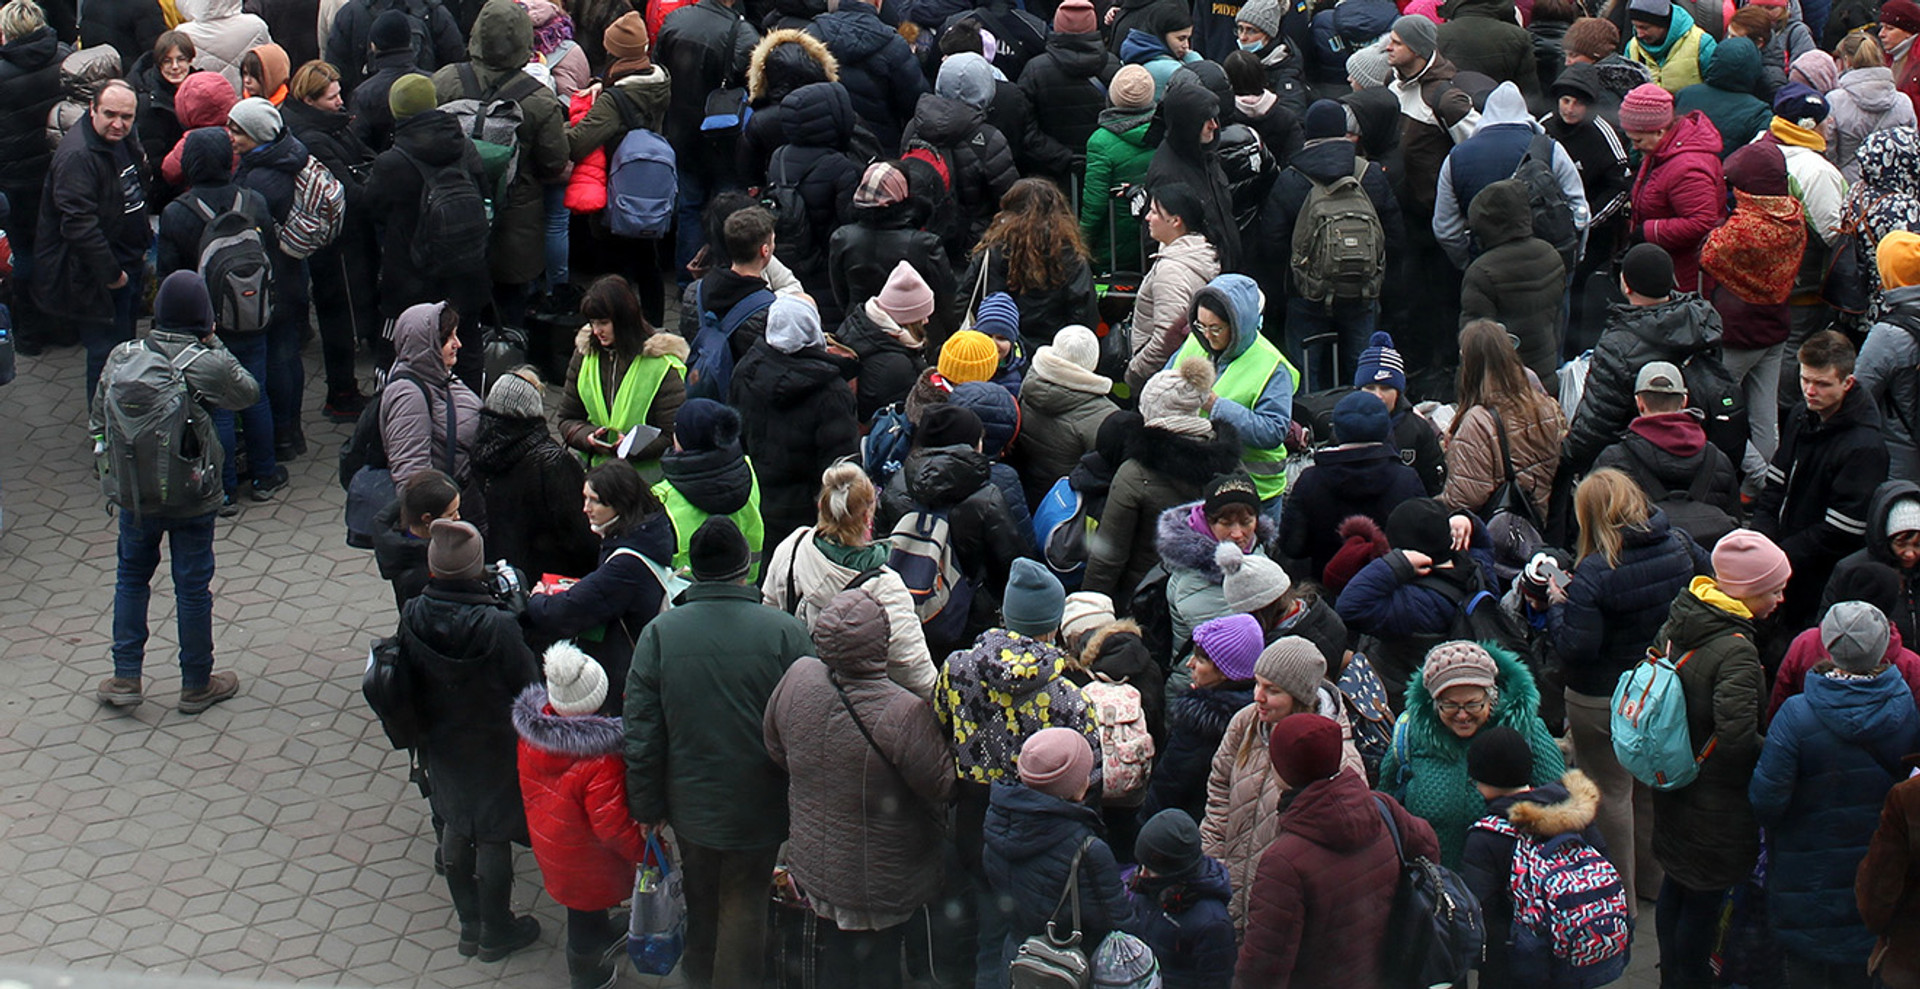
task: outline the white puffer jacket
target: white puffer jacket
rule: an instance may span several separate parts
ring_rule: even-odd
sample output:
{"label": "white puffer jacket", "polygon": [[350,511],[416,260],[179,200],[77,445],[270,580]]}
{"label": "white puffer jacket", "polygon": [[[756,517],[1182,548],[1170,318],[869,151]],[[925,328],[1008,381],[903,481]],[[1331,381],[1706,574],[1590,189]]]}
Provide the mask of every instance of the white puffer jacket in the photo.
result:
{"label": "white puffer jacket", "polygon": [[[814,543],[814,527],[804,527],[791,533],[772,553],[766,555],[762,603],[795,614],[811,631],[825,607],[860,573],[828,558]],[[937,675],[911,596],[899,576],[889,569],[864,585],[872,590],[873,596],[884,608],[888,624],[888,676],[893,682],[923,698],[931,699]],[[800,599],[796,606],[789,602],[789,573],[795,595]]]}
{"label": "white puffer jacket", "polygon": [[196,69],[218,71],[234,86],[236,93],[243,92],[239,65],[247,50],[272,42],[267,25],[260,17],[242,11],[242,0],[179,0],[178,10],[188,20],[178,28],[192,39],[197,53],[193,64]]}

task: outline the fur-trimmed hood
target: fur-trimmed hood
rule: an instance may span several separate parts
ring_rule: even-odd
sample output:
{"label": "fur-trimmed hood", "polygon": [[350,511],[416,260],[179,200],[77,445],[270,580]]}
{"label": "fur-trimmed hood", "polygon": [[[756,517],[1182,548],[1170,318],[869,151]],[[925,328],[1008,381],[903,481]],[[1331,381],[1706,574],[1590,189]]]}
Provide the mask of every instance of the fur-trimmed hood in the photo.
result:
{"label": "fur-trimmed hood", "polygon": [[[1216,559],[1216,548],[1220,543],[1210,535],[1196,531],[1190,521],[1200,502],[1189,502],[1164,510],[1158,521],[1156,543],[1160,556],[1170,569],[1179,568],[1198,571],[1212,583],[1220,584],[1224,577]],[[1257,523],[1257,542],[1259,546],[1271,545],[1277,535],[1277,528],[1268,516],[1261,515]]]}
{"label": "fur-trimmed hood", "polygon": [[1141,628],[1137,622],[1132,619],[1121,619],[1109,623],[1089,634],[1079,650],[1079,666],[1083,669],[1091,669],[1101,654],[1109,638],[1119,633],[1141,634]]}
{"label": "fur-trimmed hood", "polygon": [[1598,786],[1582,771],[1573,768],[1563,776],[1559,784],[1536,788],[1530,793],[1537,797],[1558,796],[1551,802],[1526,798],[1515,800],[1507,812],[1507,818],[1515,827],[1541,839],[1548,839],[1559,835],[1582,832],[1592,825],[1597,815],[1600,793]]}
{"label": "fur-trimmed hood", "polygon": [[1143,468],[1175,480],[1201,486],[1214,477],[1236,470],[1241,462],[1242,448],[1236,430],[1227,422],[1214,420],[1214,436],[1205,438],[1193,437],[1160,428],[1143,426],[1126,440],[1125,459],[1138,461]]}
{"label": "fur-trimmed hood", "polygon": [[[1492,644],[1480,643],[1493,658],[1497,666],[1496,685],[1498,696],[1494,709],[1481,730],[1503,725],[1523,731],[1528,719],[1538,719],[1540,694],[1532,676],[1515,654]],[[1459,738],[1443,724],[1424,685],[1424,670],[1415,670],[1406,685],[1408,739],[1411,751],[1431,753],[1456,750],[1463,761],[1470,740]]]}
{"label": "fur-trimmed hood", "polygon": [[617,755],[622,752],[623,734],[620,719],[598,715],[560,716],[547,709],[548,695],[544,685],[534,684],[527,687],[515,700],[511,713],[516,732],[528,745],[548,753],[585,759],[606,755]]}
{"label": "fur-trimmed hood", "polygon": [[810,83],[839,81],[839,68],[837,60],[823,41],[797,29],[783,28],[767,34],[756,46],[751,55],[747,76],[750,101],[757,106],[764,100],[780,100],[792,91]]}
{"label": "fur-trimmed hood", "polygon": [[[690,357],[689,342],[677,334],[657,329],[643,344],[642,355],[648,357],[673,356],[684,362]],[[610,350],[599,346],[593,336],[590,326],[583,325],[576,334],[574,350],[577,355],[585,356],[589,346],[596,347],[604,358],[613,356]]]}

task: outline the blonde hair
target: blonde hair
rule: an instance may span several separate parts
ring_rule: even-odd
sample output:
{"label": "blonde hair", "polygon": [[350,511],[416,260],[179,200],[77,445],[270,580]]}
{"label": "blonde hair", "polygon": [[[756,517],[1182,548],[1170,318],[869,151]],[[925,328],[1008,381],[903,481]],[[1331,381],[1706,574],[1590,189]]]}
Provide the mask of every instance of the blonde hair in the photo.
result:
{"label": "blonde hair", "polygon": [[0,7],[0,36],[10,41],[20,38],[46,26],[46,19],[43,9],[33,0],[11,0]]}
{"label": "blonde hair", "polygon": [[332,84],[341,80],[340,71],[324,60],[316,59],[301,65],[291,78],[289,85],[289,94],[294,98],[306,102],[320,98]]}
{"label": "blonde hair", "polygon": [[1609,566],[1617,566],[1622,545],[1621,529],[1643,526],[1651,516],[1652,508],[1644,492],[1629,476],[1617,469],[1603,468],[1588,475],[1575,491],[1575,513],[1579,531],[1577,543],[1578,557],[1580,561],[1597,552],[1602,554]]}
{"label": "blonde hair", "polygon": [[862,468],[855,463],[841,462],[831,466],[822,474],[822,487],[817,503],[818,517],[816,533],[842,545],[854,548],[864,547],[870,541],[868,529],[870,516],[876,500],[876,490]]}
{"label": "blonde hair", "polygon": [[1843,71],[1855,69],[1886,67],[1887,63],[1882,49],[1873,35],[1865,31],[1856,31],[1845,36],[1835,50],[1835,57],[1841,63]]}

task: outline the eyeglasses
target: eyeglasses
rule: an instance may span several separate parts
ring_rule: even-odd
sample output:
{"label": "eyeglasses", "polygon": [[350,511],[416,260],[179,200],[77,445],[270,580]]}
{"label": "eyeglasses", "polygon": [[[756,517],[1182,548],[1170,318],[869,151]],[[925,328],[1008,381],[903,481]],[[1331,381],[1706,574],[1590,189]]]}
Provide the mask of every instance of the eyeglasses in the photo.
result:
{"label": "eyeglasses", "polygon": [[1437,712],[1443,717],[1450,717],[1464,712],[1471,715],[1478,715],[1484,712],[1488,707],[1488,701],[1483,699],[1461,703],[1445,701],[1439,701],[1435,704]]}

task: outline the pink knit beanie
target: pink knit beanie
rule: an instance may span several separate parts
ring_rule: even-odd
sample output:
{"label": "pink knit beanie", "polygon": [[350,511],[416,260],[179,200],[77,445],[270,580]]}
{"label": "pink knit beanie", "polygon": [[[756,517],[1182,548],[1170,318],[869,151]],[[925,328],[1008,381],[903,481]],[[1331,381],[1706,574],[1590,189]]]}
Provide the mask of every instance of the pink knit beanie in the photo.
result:
{"label": "pink knit beanie", "polygon": [[901,325],[922,322],[929,318],[935,309],[935,296],[927,282],[907,260],[901,260],[896,265],[878,296],[879,307]]}
{"label": "pink knit beanie", "polygon": [[1017,763],[1018,773],[1022,783],[1032,789],[1070,801],[1079,799],[1089,782],[1094,759],[1092,748],[1085,736],[1074,730],[1063,728],[1048,728],[1035,733],[1022,745]]}
{"label": "pink knit beanie", "polygon": [[1725,594],[1738,599],[1755,598],[1784,588],[1793,570],[1785,553],[1768,537],[1749,529],[1737,529],[1723,537],[1712,549],[1712,561],[1718,586]]}
{"label": "pink knit beanie", "polygon": [[1619,113],[1620,124],[1624,131],[1635,133],[1658,133],[1671,126],[1675,119],[1673,94],[1657,85],[1650,82],[1636,87],[1627,94],[1622,102]]}

